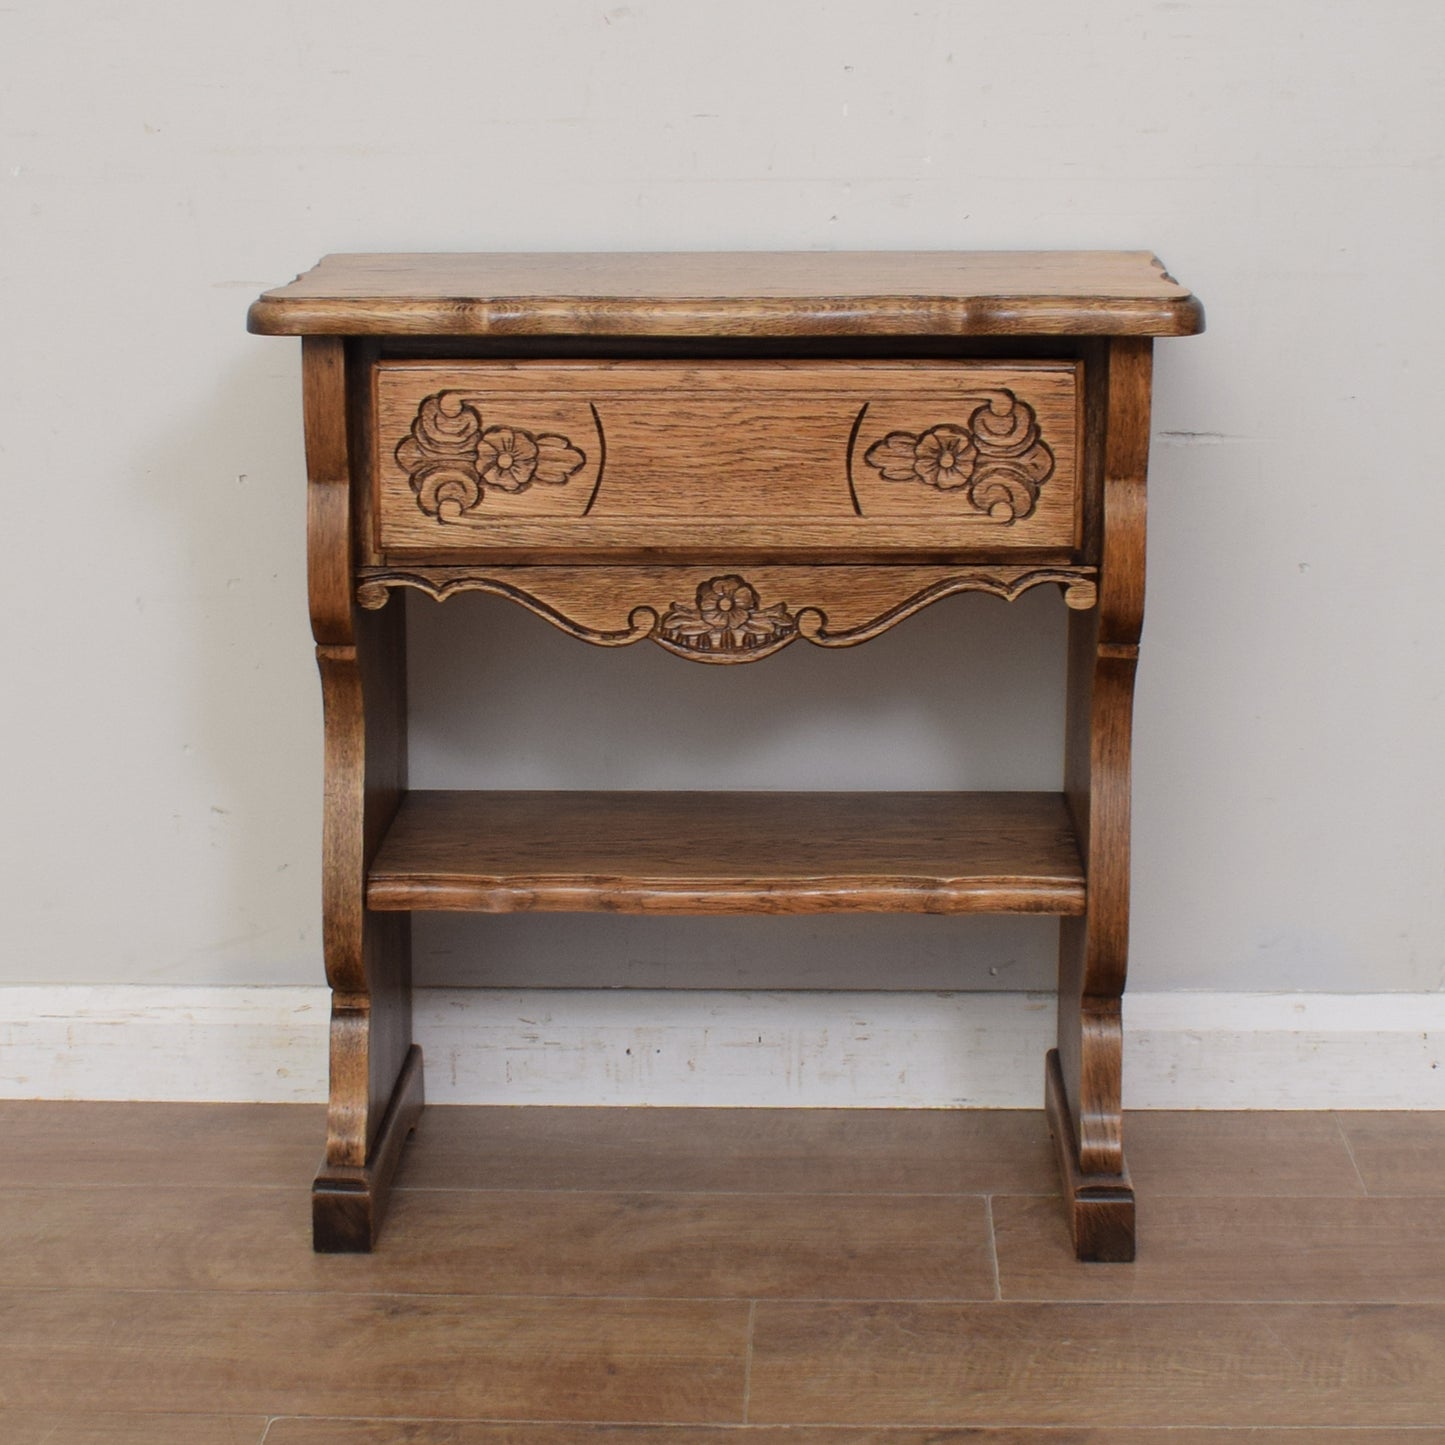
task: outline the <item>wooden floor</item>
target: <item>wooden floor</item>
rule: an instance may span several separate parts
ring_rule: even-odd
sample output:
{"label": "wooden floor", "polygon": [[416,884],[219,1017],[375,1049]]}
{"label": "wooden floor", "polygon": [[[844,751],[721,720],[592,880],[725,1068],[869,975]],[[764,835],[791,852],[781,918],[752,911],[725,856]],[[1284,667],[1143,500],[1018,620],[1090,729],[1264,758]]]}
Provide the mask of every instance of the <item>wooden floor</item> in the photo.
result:
{"label": "wooden floor", "polygon": [[1373,1445],[1445,1440],[1445,1114],[1135,1114],[1128,1123],[1142,1239],[1136,1265],[1077,1265],[1067,1252],[1042,1114],[1019,1112],[431,1109],[414,1140],[383,1246],[373,1257],[314,1257],[309,1248],[308,1189],[323,1125],[312,1107],[1,1103],[0,1441],[7,1445],[222,1445],[645,1445],[690,1441],[760,1445],[907,1445],[1123,1442]]}

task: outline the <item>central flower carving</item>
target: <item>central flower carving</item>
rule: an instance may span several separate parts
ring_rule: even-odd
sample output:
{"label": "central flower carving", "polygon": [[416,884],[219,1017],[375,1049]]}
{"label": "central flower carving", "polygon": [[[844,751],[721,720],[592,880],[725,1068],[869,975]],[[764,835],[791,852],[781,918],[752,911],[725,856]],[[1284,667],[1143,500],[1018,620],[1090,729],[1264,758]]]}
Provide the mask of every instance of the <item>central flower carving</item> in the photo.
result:
{"label": "central flower carving", "polygon": [[533,479],[538,469],[539,447],[527,432],[504,427],[491,427],[477,442],[477,468],[485,484],[510,493],[523,491]]}
{"label": "central flower carving", "polygon": [[796,631],[796,619],[782,603],[762,607],[757,591],[739,575],[730,574],[706,580],[698,587],[694,604],[675,602],[659,624],[661,637],[675,646],[693,651],[738,651],[767,646],[788,637]]}
{"label": "central flower carving", "polygon": [[920,436],[913,450],[912,470],[928,484],[943,490],[952,490],[964,486],[973,474],[977,449],[970,434],[958,426],[940,425],[931,429]]}
{"label": "central flower carving", "polygon": [[744,629],[758,605],[758,596],[754,589],[737,576],[725,576],[708,582],[698,591],[697,604],[702,617],[711,626],[725,630]]}

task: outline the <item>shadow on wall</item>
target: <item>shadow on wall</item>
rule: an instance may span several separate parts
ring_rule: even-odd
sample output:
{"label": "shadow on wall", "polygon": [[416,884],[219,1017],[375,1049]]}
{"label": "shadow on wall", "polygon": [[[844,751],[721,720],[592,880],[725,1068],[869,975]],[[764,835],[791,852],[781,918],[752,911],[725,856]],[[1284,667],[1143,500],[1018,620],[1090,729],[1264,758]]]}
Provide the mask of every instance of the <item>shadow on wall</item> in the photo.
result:
{"label": "shadow on wall", "polygon": [[[1062,747],[1061,687],[1066,610],[1053,589],[1036,589],[1012,604],[977,595],[946,599],[868,644],[830,651],[799,642],[772,658],[744,666],[708,667],[679,660],[646,642],[617,650],[588,647],[510,603],[475,595],[409,601],[412,787],[629,788],[1058,788]],[[189,910],[206,924],[203,958],[190,938],[175,941],[190,983],[322,983],[319,918],[321,708],[305,603],[305,478],[298,407],[298,357],[288,348],[250,352],[221,376],[210,409],[199,409],[145,465],[147,501],[176,543],[165,578],[172,595],[150,600],[184,617],[186,695],[178,703],[191,810],[170,820],[184,847],[215,855],[215,865],[190,869],[191,886],[213,890]],[[418,982],[448,986],[1051,990],[1054,982],[1057,922],[1049,918],[830,916],[791,918],[418,915],[415,925]]]}
{"label": "shadow on wall", "polygon": [[[156,725],[175,729],[181,742],[175,763],[185,807],[152,822],[172,834],[166,846],[192,856],[185,870],[186,901],[176,907],[177,876],[171,870],[150,868],[156,930],[183,916],[190,931],[156,948],[157,956],[169,951],[187,984],[289,984],[322,981],[320,916],[321,712],[305,590],[305,474],[299,408],[299,352],[291,347],[247,351],[217,378],[211,406],[188,409],[185,423],[143,461],[145,501],[168,551],[147,599],[172,630],[151,629],[181,655],[164,660],[167,672],[184,677],[184,692],[163,704],[176,713]],[[133,982],[164,982],[169,977],[153,959],[137,961]]]}
{"label": "shadow on wall", "polygon": [[[500,599],[464,594],[441,604],[417,597],[409,604],[411,787],[472,788],[1056,789],[1060,786],[1063,726],[1061,701],[1066,609],[1055,590],[1039,588],[1011,604],[976,594],[947,599],[861,647],[833,651],[798,643],[772,658],[740,666],[702,666],[674,658],[647,642],[615,650],[589,647]],[[453,986],[1052,990],[1058,924],[1051,918],[827,916],[794,918],[642,918],[612,915],[421,915],[413,925],[418,983]]]}

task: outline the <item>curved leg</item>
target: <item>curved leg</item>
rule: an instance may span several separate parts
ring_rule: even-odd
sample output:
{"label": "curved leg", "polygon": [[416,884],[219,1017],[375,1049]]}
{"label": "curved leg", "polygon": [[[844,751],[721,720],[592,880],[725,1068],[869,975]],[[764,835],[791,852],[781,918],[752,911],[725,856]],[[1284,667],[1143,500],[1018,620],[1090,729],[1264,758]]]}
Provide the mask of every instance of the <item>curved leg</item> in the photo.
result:
{"label": "curved leg", "polygon": [[1149,431],[1150,342],[1125,338],[1112,342],[1089,365],[1091,447],[1101,469],[1092,491],[1103,503],[1098,513],[1086,516],[1085,547],[1100,558],[1099,607],[1070,616],[1067,740],[1065,789],[1085,866],[1087,914],[1061,923],[1057,1045],[1046,1065],[1046,1103],[1058,1153],[1073,1240],[1079,1259],[1128,1262],[1135,1254],[1135,1205],[1123,1151],[1121,1002],[1127,971],[1130,857],[1130,755],[1134,682],[1143,612],[1145,484]]}
{"label": "curved leg", "polygon": [[327,976],[333,992],[330,1038],[330,1089],[326,1154],[313,1188],[313,1242],[319,1252],[368,1251],[375,1241],[402,1145],[418,1119],[423,1100],[421,1054],[411,1041],[410,915],[368,913],[364,900],[366,869],[395,813],[406,785],[404,607],[393,605],[376,614],[359,611],[352,601],[351,493],[346,434],[347,403],[344,343],[335,338],[305,338],[302,345],[307,438],[309,591],[325,719],[325,804],[323,828],[323,931]]}

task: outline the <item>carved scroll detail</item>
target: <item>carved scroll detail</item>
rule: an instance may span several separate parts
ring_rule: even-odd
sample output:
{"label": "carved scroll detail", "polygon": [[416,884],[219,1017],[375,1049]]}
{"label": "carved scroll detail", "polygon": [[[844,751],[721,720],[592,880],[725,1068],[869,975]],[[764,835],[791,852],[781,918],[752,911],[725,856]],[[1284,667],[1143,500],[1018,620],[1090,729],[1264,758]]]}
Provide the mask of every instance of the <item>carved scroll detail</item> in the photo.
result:
{"label": "carved scroll detail", "polygon": [[876,637],[931,604],[949,596],[971,591],[984,592],[1010,602],[1034,587],[1051,583],[1061,586],[1066,604],[1071,610],[1087,610],[1097,603],[1097,588],[1094,578],[1070,569],[1045,568],[1012,569],[1014,575],[994,575],[983,569],[970,569],[942,579],[913,594],[864,624],[834,631],[829,628],[826,610],[814,606],[798,609],[799,635],[818,646],[831,647],[853,646]]}
{"label": "carved scroll detail", "polygon": [[[554,603],[536,594],[549,588],[537,569],[521,569],[520,584],[507,578],[505,569],[458,567],[420,567],[412,570],[366,569],[360,576],[356,595],[359,605],[372,610],[384,606],[393,587],[413,588],[441,601],[463,591],[478,591],[514,601],[576,638],[599,646],[624,646],[649,638],[677,656],[706,663],[746,663],[772,654],[800,638],[822,647],[850,647],[877,636],[936,601],[961,592],[980,591],[1011,601],[1037,585],[1058,584],[1070,609],[1089,609],[1097,603],[1097,581],[1092,569],[1053,567],[966,567],[947,571],[925,586],[902,592],[894,603],[851,625],[832,628],[825,605],[791,608],[783,602],[762,606],[757,587],[736,573],[710,578],[698,585],[694,602],[659,606],[646,601],[632,607],[622,628],[597,627],[571,616],[565,593]],[[625,597],[630,586],[658,586],[657,574],[649,572],[650,581],[617,581],[618,594]]]}
{"label": "carved scroll detail", "polygon": [[867,449],[864,460],[888,481],[918,483],[945,492],[961,492],[971,507],[1006,525],[1030,516],[1037,503],[1039,490],[1054,472],[1055,454],[1041,438],[1034,409],[1006,388],[981,394],[984,398],[963,424],[941,422],[920,433],[893,431]]}
{"label": "carved scroll detail", "polygon": [[586,464],[586,455],[565,436],[550,433],[538,434],[506,424],[486,425],[479,407],[481,398],[456,390],[439,392],[422,399],[409,434],[395,448],[395,459],[407,475],[421,511],[443,523],[455,521],[481,504],[489,488],[513,495],[527,490],[534,484],[563,485]]}
{"label": "carved scroll detail", "polygon": [[595,645],[608,646],[628,645],[652,636],[659,622],[659,613],[653,607],[641,605],[631,610],[626,628],[614,630],[595,629],[578,622],[531,593],[501,579],[463,568],[430,568],[413,571],[377,570],[364,577],[358,586],[356,594],[359,605],[369,610],[377,610],[386,605],[392,587],[413,588],[441,601],[465,591],[476,591],[513,601],[573,636]]}

